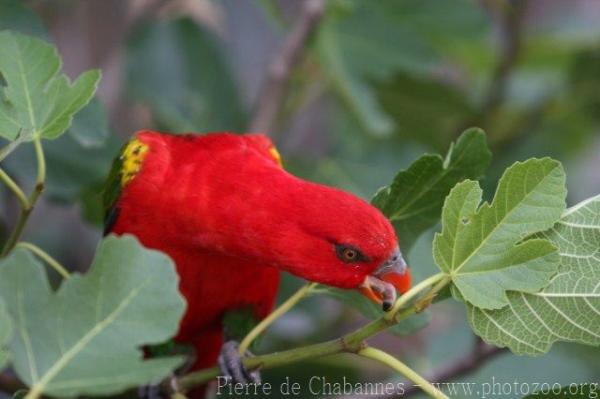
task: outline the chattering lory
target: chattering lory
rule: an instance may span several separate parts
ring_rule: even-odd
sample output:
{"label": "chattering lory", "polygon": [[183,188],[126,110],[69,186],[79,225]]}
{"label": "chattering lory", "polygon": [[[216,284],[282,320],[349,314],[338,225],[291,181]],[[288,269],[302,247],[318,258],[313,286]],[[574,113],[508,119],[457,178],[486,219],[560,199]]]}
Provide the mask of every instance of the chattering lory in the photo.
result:
{"label": "chattering lory", "polygon": [[163,251],[174,260],[180,279],[179,287],[188,304],[174,342],[191,345],[195,350],[194,370],[212,366],[219,360],[222,371],[238,380],[252,379],[253,374],[244,369],[237,354],[236,344],[253,325],[271,312],[280,281],[280,273],[284,271],[307,280],[345,289],[357,289],[389,310],[396,297],[396,291],[404,292],[410,286],[410,275],[401,254],[393,227],[380,211],[362,199],[338,189],[300,179],[284,170],[277,150],[265,135],[221,133],[176,135],[145,130],[137,132],[125,146],[113,166],[105,192],[106,212],[105,234],[133,234],[147,247]]}

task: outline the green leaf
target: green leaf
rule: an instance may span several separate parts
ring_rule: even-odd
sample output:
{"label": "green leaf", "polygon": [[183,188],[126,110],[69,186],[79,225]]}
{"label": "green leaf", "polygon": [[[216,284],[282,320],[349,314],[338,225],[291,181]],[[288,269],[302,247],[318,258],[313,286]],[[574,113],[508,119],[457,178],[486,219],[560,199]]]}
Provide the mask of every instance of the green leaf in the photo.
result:
{"label": "green leaf", "polygon": [[[447,126],[427,132],[416,122],[423,122],[427,126],[439,127],[443,124],[435,121],[459,120],[464,125],[465,112],[470,110],[464,94],[447,84],[419,84],[422,79],[431,79],[440,76],[440,65],[444,65],[443,69],[473,72],[472,64],[481,64],[481,58],[490,53],[489,34],[491,23],[488,13],[471,0],[457,0],[450,3],[432,0],[375,1],[365,0],[328,1],[327,17],[322,21],[317,36],[316,47],[322,71],[329,81],[334,92],[359,123],[362,129],[376,136],[385,136],[397,131],[407,134],[414,128],[433,138],[455,130],[457,125]],[[409,87],[402,87],[403,80],[398,77],[405,77],[409,83]],[[392,85],[384,97],[378,92]],[[413,77],[418,86],[416,91],[412,82]],[[389,104],[396,99],[402,104]],[[402,112],[403,107],[409,111]]]}
{"label": "green leaf", "polygon": [[508,347],[513,353],[535,355],[547,352],[555,341],[572,341],[595,346],[600,345],[600,196],[596,196],[568,209],[552,228],[538,235],[551,241],[558,249],[560,256],[560,265],[557,274],[553,276],[550,284],[538,292],[513,291],[508,293],[509,305],[497,310],[485,310],[468,305],[468,317],[473,330],[486,341],[497,346]]}
{"label": "green leaf", "polygon": [[128,45],[127,84],[133,99],[150,107],[153,117],[159,128],[177,132],[196,131],[200,132],[217,131],[239,131],[244,128],[245,115],[231,71],[221,50],[219,39],[189,18],[165,21],[156,21],[143,25],[136,31]]}
{"label": "green leaf", "polygon": [[116,237],[110,236],[101,242],[90,271],[85,275],[75,275],[63,282],[57,292],[52,292],[43,268],[27,250],[18,249],[0,263],[0,294],[4,300],[19,332],[13,337],[10,347],[14,367],[20,378],[36,391],[53,396],[105,395],[120,392],[128,388],[162,378],[180,364],[182,359],[175,357],[145,360],[139,346],[163,342],[175,334],[185,307],[184,302],[177,289],[178,278],[171,260],[162,253],[143,248],[133,236]]}
{"label": "green leaf", "polygon": [[10,340],[12,336],[12,322],[8,313],[5,307],[4,303],[0,298],[0,371],[5,367],[9,359],[9,353],[6,347]]}
{"label": "green leaf", "polygon": [[454,137],[456,130],[465,126],[466,121],[474,121],[476,109],[469,101],[469,93],[454,82],[436,76],[414,76],[403,73],[397,73],[393,77],[381,83],[376,86],[377,99],[385,113],[390,117],[396,126],[394,133],[405,141],[416,141],[433,148],[443,150]]}
{"label": "green leaf", "polygon": [[317,50],[327,78],[331,81],[334,90],[366,130],[374,135],[386,135],[391,133],[395,127],[394,122],[381,108],[371,85],[371,80],[383,81],[398,69],[418,70],[418,68],[425,69],[435,61],[436,57],[426,43],[420,36],[389,19],[385,11],[378,6],[364,1],[353,1],[351,10],[345,10],[341,13],[329,12],[330,17],[325,20],[319,30],[317,42]]}
{"label": "green leaf", "polygon": [[0,36],[0,70],[7,84],[0,92],[0,136],[13,140],[21,133],[26,140],[31,140],[37,136],[49,139],[57,138],[70,126],[73,116],[91,100],[100,79],[100,72],[96,70],[86,71],[71,85],[66,75],[60,73],[61,61],[54,46],[42,40],[9,31],[1,31]]}
{"label": "green leaf", "polygon": [[[44,150],[47,166],[47,173],[44,194],[46,199],[58,204],[71,204],[78,201],[86,219],[100,226],[103,218],[103,210],[100,192],[104,180],[112,162],[121,145],[121,139],[110,131],[106,114],[103,106],[98,100],[94,99],[75,116],[72,124],[67,133],[54,140],[44,142]],[[33,146],[21,146],[14,151],[13,156],[3,160],[3,165],[11,176],[23,184],[33,184],[37,171],[35,163],[30,160],[35,158]]]}
{"label": "green leaf", "polygon": [[491,153],[487,146],[485,133],[479,129],[467,129],[450,148],[444,160],[440,155],[423,155],[407,169],[398,173],[391,185],[383,188],[374,196],[372,203],[382,211],[392,222],[398,235],[403,250],[406,254],[420,234],[438,223],[444,199],[454,185],[467,178],[476,179],[481,177],[489,165],[491,158]]}
{"label": "green leaf", "polygon": [[459,184],[446,199],[442,216],[443,230],[435,236],[433,247],[434,258],[440,269],[452,278],[453,292],[457,298],[464,299],[476,307],[488,309],[498,309],[508,305],[507,290],[535,292],[546,286],[558,267],[558,255],[555,248],[548,240],[532,239],[522,242],[524,238],[549,228],[557,221],[564,209],[566,192],[564,171],[560,162],[547,158],[518,162],[506,170],[499,182],[494,199],[491,204],[485,203],[476,209],[482,193],[477,183],[468,180]]}
{"label": "green leaf", "polygon": [[344,104],[358,120],[365,129],[372,134],[378,136],[389,135],[393,130],[395,126],[393,121],[381,108],[377,102],[375,94],[367,84],[354,75],[342,59],[343,50],[341,50],[333,29],[332,30],[325,24],[320,30],[319,47],[322,61],[325,66],[334,89],[341,99]]}

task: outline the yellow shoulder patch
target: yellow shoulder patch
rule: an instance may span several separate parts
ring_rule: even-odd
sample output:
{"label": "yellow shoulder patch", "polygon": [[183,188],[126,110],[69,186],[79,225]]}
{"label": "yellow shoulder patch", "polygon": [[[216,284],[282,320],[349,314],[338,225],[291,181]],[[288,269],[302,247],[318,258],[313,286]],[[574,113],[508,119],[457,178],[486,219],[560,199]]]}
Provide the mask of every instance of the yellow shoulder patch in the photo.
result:
{"label": "yellow shoulder patch", "polygon": [[269,149],[269,152],[272,157],[277,163],[279,166],[283,168],[283,164],[281,158],[281,156],[277,149],[273,146],[272,145]]}
{"label": "yellow shoulder patch", "polygon": [[120,156],[121,164],[121,186],[124,186],[134,178],[141,168],[142,163],[149,148],[148,145],[137,139],[132,139],[127,145]]}

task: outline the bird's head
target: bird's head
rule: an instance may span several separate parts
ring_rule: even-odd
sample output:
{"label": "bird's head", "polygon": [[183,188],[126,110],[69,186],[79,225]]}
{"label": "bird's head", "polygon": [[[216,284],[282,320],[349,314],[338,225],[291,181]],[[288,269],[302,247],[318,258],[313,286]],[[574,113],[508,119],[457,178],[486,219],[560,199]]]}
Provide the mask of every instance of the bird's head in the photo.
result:
{"label": "bird's head", "polygon": [[283,252],[284,268],[293,273],[309,280],[346,289],[357,289],[370,299],[381,304],[384,310],[388,310],[396,299],[397,292],[404,293],[410,287],[410,272],[400,250],[395,232],[390,222],[379,210],[363,200],[353,195],[337,189],[313,183],[304,182],[296,194],[300,201],[289,200],[292,208],[288,214],[296,215],[293,225],[295,230],[290,234],[297,239],[291,240],[286,238],[285,242],[292,247]]}

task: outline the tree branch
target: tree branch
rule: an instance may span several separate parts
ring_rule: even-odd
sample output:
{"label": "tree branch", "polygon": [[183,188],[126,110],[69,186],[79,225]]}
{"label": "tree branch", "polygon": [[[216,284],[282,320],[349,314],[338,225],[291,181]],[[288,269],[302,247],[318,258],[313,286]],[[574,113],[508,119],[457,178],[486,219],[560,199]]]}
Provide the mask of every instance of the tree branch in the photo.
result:
{"label": "tree branch", "polygon": [[5,171],[0,168],[0,180],[4,182],[7,187],[14,193],[18,200],[22,208],[26,208],[29,207],[29,202],[26,196],[22,190],[18,185]]}
{"label": "tree branch", "polygon": [[523,21],[527,5],[527,0],[512,0],[508,4],[502,14],[500,26],[501,32],[501,49],[498,62],[492,74],[491,82],[488,88],[483,104],[481,112],[483,118],[486,118],[495,112],[501,105],[505,97],[508,81],[513,68],[517,61],[522,47],[522,33]]}
{"label": "tree branch", "polygon": [[[441,367],[425,377],[429,381],[437,383],[452,381],[462,376],[467,375],[475,371],[497,355],[504,352],[503,348],[495,347],[487,344],[476,336],[472,351],[452,362]],[[413,385],[406,389],[401,397],[404,398],[419,393],[420,391],[419,387]]]}
{"label": "tree branch", "polygon": [[32,243],[28,242],[21,241],[16,244],[17,248],[18,247],[26,248],[41,259],[59,274],[65,279],[69,279],[71,277],[70,274],[64,266],[63,266],[56,260],[41,248]]}
{"label": "tree branch", "polygon": [[285,39],[279,52],[272,61],[268,68],[266,80],[260,91],[249,127],[249,132],[262,132],[269,133],[272,128],[283,101],[283,96],[291,73],[294,67],[299,61],[305,49],[305,45],[324,14],[325,4],[324,0],[304,0],[300,16],[291,31]]}
{"label": "tree branch", "polygon": [[28,219],[44,189],[46,173],[46,164],[40,136],[36,136],[33,140],[37,162],[37,176],[35,186],[28,199],[28,206],[22,208],[16,223],[16,225],[6,242],[0,256],[1,257],[7,256],[20,239]]}
{"label": "tree branch", "polygon": [[276,320],[288,311],[310,292],[318,284],[314,283],[308,283],[302,287],[294,294],[290,297],[252,329],[240,343],[239,348],[239,354],[244,355],[254,340],[262,333]]}
{"label": "tree branch", "polygon": [[[402,309],[394,308],[386,315],[361,327],[356,330],[337,339],[280,352],[252,357],[243,358],[243,365],[250,370],[260,368],[271,368],[298,362],[303,360],[331,355],[339,353],[357,353],[364,349],[366,340],[382,332],[402,320],[427,307],[431,302],[431,298],[434,296],[448,284],[450,280],[437,278],[427,279],[429,285],[419,284],[412,288],[406,294],[409,298],[413,298],[419,293],[425,290],[425,294],[410,306]],[[184,391],[205,383],[218,376],[220,370],[216,367],[190,373],[179,378],[176,385]],[[444,280],[446,285],[435,284]]]}

